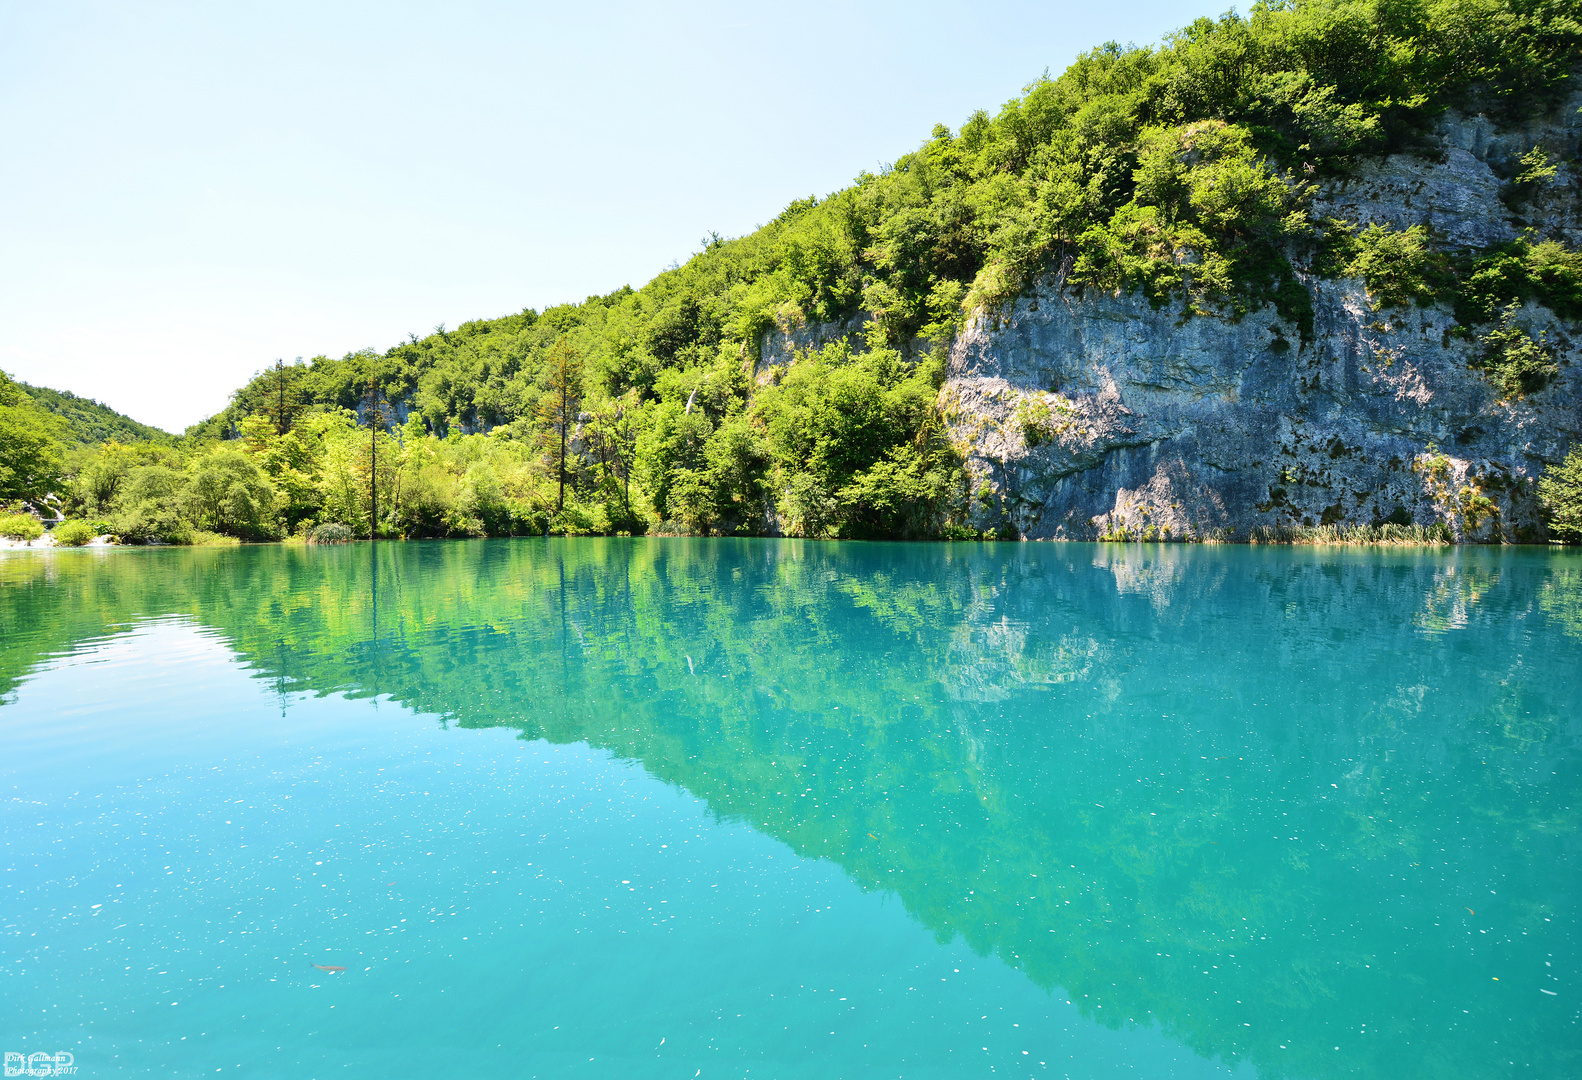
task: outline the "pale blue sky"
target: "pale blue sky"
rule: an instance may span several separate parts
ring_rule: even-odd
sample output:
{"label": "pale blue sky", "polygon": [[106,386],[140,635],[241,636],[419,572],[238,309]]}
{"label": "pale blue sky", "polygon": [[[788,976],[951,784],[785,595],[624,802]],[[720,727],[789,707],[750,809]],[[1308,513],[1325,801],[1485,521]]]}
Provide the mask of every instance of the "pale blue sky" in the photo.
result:
{"label": "pale blue sky", "polygon": [[955,128],[978,107],[995,110],[1047,67],[1056,74],[1079,52],[1109,39],[1147,44],[1211,9],[1177,0],[1124,3],[581,4],[85,3],[0,0],[0,368],[24,380],[97,398],[143,421],[178,430],[225,406],[228,393],[273,359],[387,347],[411,333],[642,284],[673,261],[686,259],[711,230],[736,236],[771,218],[793,198],[830,192],[921,144],[936,121]]}

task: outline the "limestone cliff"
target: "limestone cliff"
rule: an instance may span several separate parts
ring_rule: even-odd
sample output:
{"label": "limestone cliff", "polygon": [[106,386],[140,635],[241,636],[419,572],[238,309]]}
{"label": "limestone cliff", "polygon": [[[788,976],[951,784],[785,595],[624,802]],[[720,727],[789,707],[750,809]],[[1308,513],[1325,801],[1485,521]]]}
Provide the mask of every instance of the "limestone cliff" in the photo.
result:
{"label": "limestone cliff", "polygon": [[[1526,397],[1505,401],[1473,364],[1479,344],[1451,332],[1457,321],[1446,305],[1377,311],[1361,281],[1307,278],[1314,310],[1313,334],[1306,340],[1270,308],[1237,320],[1153,307],[1143,297],[1074,292],[1053,275],[1022,299],[972,318],[954,342],[939,402],[951,436],[968,463],[974,525],[1014,529],[1021,537],[1089,539],[1109,534],[1169,538],[1246,537],[1256,527],[1329,523],[1446,523],[1458,541],[1541,539],[1543,532],[1533,491],[1537,476],[1582,437],[1582,371],[1574,359],[1578,327],[1535,305],[1523,309],[1524,330],[1546,334],[1560,369],[1548,386]],[[1313,197],[1313,218],[1428,226],[1445,247],[1483,247],[1511,239],[1529,227],[1574,246],[1582,239],[1582,201],[1574,165],[1582,126],[1578,97],[1547,118],[1517,130],[1499,131],[1484,118],[1447,114],[1436,132],[1439,152],[1365,160],[1344,180],[1327,183]],[[1567,163],[1544,188],[1521,201],[1510,197],[1514,162],[1537,144]]]}

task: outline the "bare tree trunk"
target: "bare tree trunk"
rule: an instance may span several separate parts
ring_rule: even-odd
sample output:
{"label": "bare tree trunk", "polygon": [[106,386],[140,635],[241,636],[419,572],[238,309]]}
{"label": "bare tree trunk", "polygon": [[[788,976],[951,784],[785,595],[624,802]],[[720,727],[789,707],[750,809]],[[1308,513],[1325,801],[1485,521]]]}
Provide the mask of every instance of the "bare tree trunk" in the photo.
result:
{"label": "bare tree trunk", "polygon": [[371,380],[368,389],[366,410],[370,431],[370,540],[377,540],[377,438],[379,429],[385,421],[385,414],[381,405],[381,396],[376,385]]}

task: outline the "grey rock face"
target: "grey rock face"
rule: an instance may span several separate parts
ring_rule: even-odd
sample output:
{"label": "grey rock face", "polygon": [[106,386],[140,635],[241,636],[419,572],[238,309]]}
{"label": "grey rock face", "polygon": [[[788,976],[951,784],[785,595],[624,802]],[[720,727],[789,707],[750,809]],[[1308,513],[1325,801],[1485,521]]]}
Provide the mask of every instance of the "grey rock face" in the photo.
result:
{"label": "grey rock face", "polygon": [[[978,314],[955,342],[940,404],[955,443],[969,464],[973,521],[980,527],[1011,527],[1024,537],[1088,539],[1119,534],[1174,538],[1245,537],[1257,526],[1446,522],[1458,540],[1511,540],[1543,536],[1533,486],[1539,473],[1582,439],[1582,375],[1571,361],[1576,330],[1540,307],[1524,308],[1525,330],[1544,333],[1561,364],[1559,379],[1525,400],[1504,401],[1472,364],[1479,346],[1450,334],[1455,318],[1446,308],[1376,311],[1360,281],[1309,280],[1316,316],[1312,342],[1268,309],[1240,320],[1183,315],[1178,305],[1157,310],[1139,296],[1080,295],[1048,285],[998,311]],[[1314,194],[1314,216],[1430,228],[1437,242],[1450,247],[1483,247],[1511,240],[1528,227],[1575,245],[1582,240],[1582,201],[1569,167],[1524,200],[1502,201],[1521,155],[1540,145],[1556,160],[1574,158],[1582,127],[1580,94],[1549,117],[1512,131],[1498,131],[1484,118],[1447,115],[1440,125],[1438,157],[1395,155],[1362,163],[1351,176]]]}
{"label": "grey rock face", "polygon": [[[1334,217],[1362,224],[1376,222],[1402,229],[1415,225],[1428,226],[1440,243],[1452,247],[1485,247],[1511,240],[1530,227],[1576,246],[1582,239],[1582,203],[1576,198],[1577,178],[1573,164],[1582,138],[1582,94],[1574,94],[1551,114],[1519,126],[1499,129],[1485,116],[1466,117],[1452,110],[1442,118],[1435,133],[1436,150],[1428,154],[1397,154],[1363,161],[1343,180],[1329,183],[1314,196],[1312,210],[1319,219]],[[1519,173],[1521,157],[1535,148],[1543,150],[1560,171],[1553,179],[1507,205],[1510,178]]]}
{"label": "grey rock face", "polygon": [[[1259,526],[1379,523],[1447,524],[1458,542],[1542,539],[1536,477],[1582,439],[1582,371],[1574,361],[1578,330],[1539,306],[1522,309],[1523,329],[1546,338],[1561,367],[1559,377],[1529,398],[1506,402],[1472,365],[1481,347],[1450,332],[1457,322],[1447,307],[1376,311],[1361,281],[1312,280],[1314,335],[1307,343],[1270,308],[1240,319],[1184,315],[1179,304],[1156,309],[1143,297],[1067,291],[1051,280],[1010,305],[974,316],[954,342],[939,404],[951,437],[967,464],[971,521],[977,528],[1011,528],[1025,538],[1245,538]],[[1582,246],[1582,183],[1573,165],[1582,136],[1581,92],[1551,114],[1516,128],[1498,129],[1484,116],[1445,115],[1427,154],[1374,158],[1313,194],[1312,216],[1403,228],[1421,224],[1446,248],[1486,248],[1526,232]],[[843,325],[797,327],[766,335],[755,374],[763,382],[799,350],[860,335],[861,318]],[[1560,166],[1555,179],[1513,199],[1510,179],[1535,145]]]}
{"label": "grey rock face", "polygon": [[846,341],[860,350],[864,328],[871,319],[865,313],[839,323],[812,323],[786,326],[764,334],[760,340],[758,357],[750,374],[756,384],[763,385],[776,378],[776,370],[790,367],[795,361],[797,352],[814,351],[837,341]]}
{"label": "grey rock face", "polygon": [[1503,184],[1490,165],[1460,146],[1446,146],[1442,162],[1403,153],[1366,161],[1347,180],[1330,185],[1313,200],[1313,211],[1321,218],[1335,217],[1354,222],[1376,222],[1400,229],[1425,224],[1450,245],[1484,247],[1514,239],[1519,230],[1499,200]]}
{"label": "grey rock face", "polygon": [[[1307,345],[1269,309],[1236,322],[1153,308],[1137,296],[1074,295],[1051,288],[971,323],[956,342],[939,400],[953,439],[969,464],[975,521],[981,528],[1007,524],[1027,538],[1091,539],[1120,532],[1180,539],[1246,535],[1254,527],[1397,521],[1448,523],[1457,539],[1489,540],[1541,535],[1532,485],[1545,463],[1557,461],[1581,434],[1582,381],[1570,363],[1552,385],[1520,402],[1500,402],[1490,384],[1469,366],[1476,346],[1448,335],[1455,318],[1443,308],[1376,313],[1359,282],[1315,282],[1315,342]],[[1570,331],[1546,312],[1528,308],[1531,326],[1567,351]]]}

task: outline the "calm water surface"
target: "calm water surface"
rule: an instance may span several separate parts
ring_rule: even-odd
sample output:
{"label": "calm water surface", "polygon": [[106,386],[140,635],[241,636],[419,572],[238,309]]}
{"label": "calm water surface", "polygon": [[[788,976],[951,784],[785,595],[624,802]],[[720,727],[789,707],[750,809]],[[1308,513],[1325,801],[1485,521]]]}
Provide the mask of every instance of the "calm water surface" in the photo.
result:
{"label": "calm water surface", "polygon": [[1579,819],[1582,773],[1582,558],[1534,550],[1394,551],[1036,545],[856,545],[680,540],[520,540],[311,549],[16,552],[0,559],[0,1051],[73,1054],[80,1077],[1201,1077],[1554,1078],[1582,1076]]}

